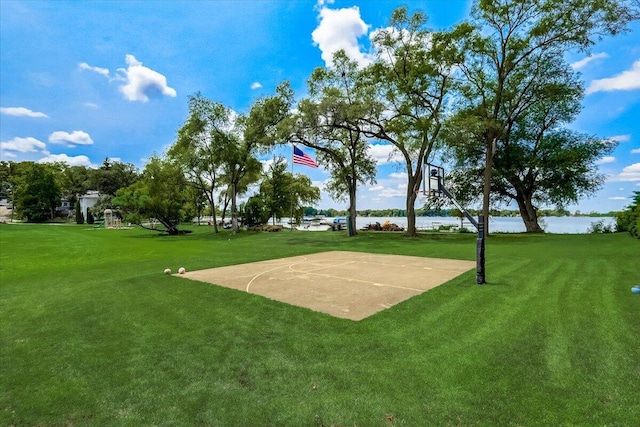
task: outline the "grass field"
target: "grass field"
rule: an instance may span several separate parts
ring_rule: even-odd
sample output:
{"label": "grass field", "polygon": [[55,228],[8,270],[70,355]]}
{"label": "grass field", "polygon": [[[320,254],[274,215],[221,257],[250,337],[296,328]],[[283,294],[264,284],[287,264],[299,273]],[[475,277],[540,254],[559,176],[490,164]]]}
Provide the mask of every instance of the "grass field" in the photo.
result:
{"label": "grass field", "polygon": [[345,250],[474,260],[475,235],[435,234],[409,239],[398,234],[364,233],[349,239],[341,233],[213,233],[205,226],[186,236],[158,236],[143,230],[95,230],[82,226],[0,225],[0,425],[33,426],[149,426],[154,425],[269,426],[540,426],[638,426],[640,410],[640,297],[629,290],[640,281],[640,242],[625,234],[583,235],[494,235],[487,241],[487,286],[476,286],[474,271],[357,323],[229,289],[163,275],[164,268],[192,270],[332,250]]}

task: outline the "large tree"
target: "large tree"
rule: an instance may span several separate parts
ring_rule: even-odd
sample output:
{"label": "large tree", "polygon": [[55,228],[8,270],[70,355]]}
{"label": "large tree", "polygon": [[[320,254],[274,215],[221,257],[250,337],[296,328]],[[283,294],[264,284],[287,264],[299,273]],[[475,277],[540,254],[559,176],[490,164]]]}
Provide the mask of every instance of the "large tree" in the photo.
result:
{"label": "large tree", "polygon": [[261,214],[252,216],[260,216],[263,223],[271,217],[274,223],[280,218],[292,216],[298,220],[304,212],[304,206],[316,203],[320,200],[320,191],[318,187],[313,186],[309,177],[301,174],[293,174],[287,171],[287,163],[283,157],[275,157],[262,179],[258,194],[251,199],[250,206],[257,207]]}
{"label": "large tree", "polygon": [[145,167],[141,180],[128,187],[118,190],[116,196],[112,202],[127,221],[138,224],[144,228],[148,228],[145,223],[154,219],[161,223],[167,233],[174,235],[183,233],[178,228],[182,209],[186,200],[185,191],[186,183],[181,168],[171,161],[153,156]]}
{"label": "large tree", "polygon": [[[616,147],[614,143],[567,130],[563,127],[572,121],[579,112],[583,91],[582,86],[572,69],[554,51],[547,54],[537,58],[536,77],[522,76],[519,85],[527,85],[527,102],[518,101],[523,109],[510,124],[501,142],[501,149],[495,152],[493,158],[493,178],[491,184],[492,200],[516,202],[522,219],[528,232],[541,232],[537,212],[539,206],[553,204],[560,206],[577,202],[581,197],[592,194],[600,188],[605,176],[598,173],[596,161]],[[485,160],[482,141],[485,129],[473,114],[467,111],[452,119],[445,132],[458,167],[479,178],[476,183],[482,185]],[[482,193],[482,188],[476,188],[477,194]],[[474,129],[468,120],[476,124]]]}
{"label": "large tree", "polygon": [[423,164],[431,155],[436,146],[446,111],[446,105],[453,79],[452,73],[463,58],[459,49],[461,34],[465,34],[466,28],[453,32],[435,32],[425,29],[426,17],[421,11],[408,16],[406,7],[400,7],[392,13],[389,27],[377,32],[373,40],[378,59],[368,70],[371,84],[375,89],[375,100],[366,104],[372,109],[364,117],[366,136],[391,143],[402,158],[407,175],[406,202],[407,227],[406,235],[416,236],[415,202],[423,180]]}
{"label": "large tree", "polygon": [[125,163],[106,158],[101,166],[94,171],[88,174],[91,178],[91,184],[93,188],[103,194],[114,196],[118,189],[127,187],[137,181],[141,177],[135,165],[129,163]]}
{"label": "large tree", "polygon": [[52,165],[29,162],[24,162],[21,166],[22,172],[16,180],[16,184],[14,199],[14,207],[23,218],[30,222],[42,222],[55,217],[56,208],[60,206],[61,198],[61,190],[56,179],[56,170]]}
{"label": "large tree", "polygon": [[[463,114],[475,117],[468,122],[482,130],[480,141],[471,139],[470,144],[479,144],[484,156],[483,197],[483,212],[487,233],[495,152],[503,149],[515,124],[526,112],[535,94],[537,81],[549,77],[542,72],[550,57],[560,58],[568,51],[587,50],[597,37],[622,31],[637,12],[632,1],[626,0],[478,0],[472,11],[473,30],[465,46],[468,56],[460,68],[465,82],[461,92]],[[469,31],[469,25],[465,23],[458,27],[458,31]]]}
{"label": "large tree", "polygon": [[300,101],[297,108],[297,113],[290,118],[288,140],[316,149],[318,163],[326,166],[330,174],[330,178],[325,188],[332,198],[342,201],[349,200],[349,236],[356,235],[356,194],[358,184],[375,183],[376,162],[367,152],[368,145],[364,135],[360,118],[364,116],[366,109],[363,104],[372,97],[366,97],[362,91],[368,89],[362,82],[362,74],[355,61],[350,60],[342,50],[334,55],[332,68],[315,68],[308,82],[310,96]]}
{"label": "large tree", "polygon": [[181,167],[189,185],[206,195],[213,219],[214,230],[218,232],[216,216],[216,201],[219,190],[219,178],[222,172],[224,153],[228,146],[234,144],[235,135],[232,131],[232,111],[222,104],[210,101],[199,93],[189,98],[189,116],[183,126],[179,129],[177,139],[168,152],[168,157]]}
{"label": "large tree", "polygon": [[235,143],[226,147],[223,166],[225,177],[229,184],[229,192],[231,200],[232,222],[232,228],[237,231],[239,227],[237,205],[237,196],[247,191],[249,185],[259,180],[262,166],[256,156],[269,150],[278,142],[279,135],[278,131],[280,123],[288,117],[290,108],[292,103],[293,95],[288,82],[283,82],[276,89],[276,94],[269,97],[258,99],[252,106],[246,117],[241,117],[237,120],[238,128]]}

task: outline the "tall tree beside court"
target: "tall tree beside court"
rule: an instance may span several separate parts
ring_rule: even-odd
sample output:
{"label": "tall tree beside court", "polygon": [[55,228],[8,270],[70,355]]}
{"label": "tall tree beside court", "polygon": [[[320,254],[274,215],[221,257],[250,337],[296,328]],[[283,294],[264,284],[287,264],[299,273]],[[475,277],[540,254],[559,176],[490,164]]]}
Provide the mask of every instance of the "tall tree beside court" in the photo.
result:
{"label": "tall tree beside court", "polygon": [[189,115],[183,126],[179,129],[177,139],[168,152],[168,157],[181,168],[189,185],[206,195],[213,218],[214,230],[218,232],[216,216],[216,202],[220,184],[225,148],[234,143],[232,139],[236,138],[232,130],[232,110],[220,103],[213,102],[198,93],[189,98]]}
{"label": "tall tree beside court", "polygon": [[[509,127],[508,133],[501,141],[500,150],[494,151],[491,201],[516,202],[527,232],[542,232],[538,219],[538,206],[555,205],[560,207],[576,203],[583,197],[594,194],[604,183],[604,175],[598,172],[597,161],[615,148],[614,142],[586,135],[567,129],[566,125],[573,121],[580,110],[583,90],[576,73],[564,62],[561,53],[552,51],[545,56],[538,56],[536,68],[539,74],[533,79],[521,75],[520,84],[527,85],[528,101]],[[453,156],[457,161],[453,182],[460,182],[460,178],[477,185],[466,185],[467,191],[476,194],[482,194],[483,175],[485,163],[484,152],[479,149],[485,130],[476,120],[472,112],[462,111],[448,123],[444,132]],[[475,127],[468,125],[474,122],[479,125]],[[469,181],[470,176],[478,179]]]}
{"label": "tall tree beside court", "polygon": [[459,47],[464,28],[455,32],[434,32],[426,29],[427,18],[421,11],[409,16],[405,6],[393,11],[388,28],[378,31],[372,39],[378,59],[367,71],[371,84],[375,89],[371,94],[376,98],[367,104],[371,108],[363,118],[366,136],[391,143],[402,158],[402,162],[407,175],[406,202],[407,227],[406,236],[416,236],[415,202],[422,184],[424,159],[430,158],[437,144],[453,82],[453,72],[463,58]]}
{"label": "tall tree beside court", "polygon": [[[637,1],[631,0],[478,0],[471,11],[473,30],[466,43],[467,58],[459,69],[462,73],[464,84],[460,93],[460,106],[467,118],[467,125],[475,129],[480,128],[481,140],[472,139],[467,142],[476,146],[484,154],[483,197],[483,212],[487,233],[495,153],[504,149],[505,141],[509,141],[515,123],[526,113],[539,80],[549,78],[544,69],[549,57],[561,58],[567,51],[586,51],[598,37],[614,34],[624,31],[628,23],[638,16]],[[457,28],[467,32],[470,24],[464,23]]]}
{"label": "tall tree beside court", "polygon": [[308,82],[309,96],[299,102],[296,113],[290,118],[287,139],[315,149],[318,162],[327,167],[330,177],[325,186],[326,190],[334,200],[349,202],[349,236],[356,235],[356,194],[358,184],[375,183],[376,162],[367,152],[368,145],[362,128],[363,124],[360,119],[365,114],[366,108],[363,104],[368,100],[363,91],[366,87],[362,83],[363,76],[356,63],[348,58],[344,51],[338,51],[333,57],[333,66],[329,68],[320,67],[314,70]]}

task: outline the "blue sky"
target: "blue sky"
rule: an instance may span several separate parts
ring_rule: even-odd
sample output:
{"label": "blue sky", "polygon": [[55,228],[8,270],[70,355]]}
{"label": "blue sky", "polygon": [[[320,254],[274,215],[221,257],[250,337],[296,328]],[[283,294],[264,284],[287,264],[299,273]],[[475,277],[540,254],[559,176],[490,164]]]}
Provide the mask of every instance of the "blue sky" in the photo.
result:
{"label": "blue sky", "polygon": [[[1,160],[65,161],[73,165],[99,166],[106,157],[132,163],[143,169],[146,158],[163,152],[171,144],[188,114],[187,97],[198,92],[243,114],[258,97],[271,95],[279,82],[289,80],[298,97],[305,96],[307,78],[315,67],[323,66],[333,51],[342,48],[359,61],[366,61],[371,31],[386,26],[392,10],[403,3],[385,0],[369,1],[240,1],[28,1],[2,0],[0,7],[0,151]],[[568,208],[585,212],[619,210],[629,203],[633,191],[640,191],[640,23],[634,22],[629,34],[603,39],[594,46],[590,57],[583,53],[567,53],[567,58],[582,75],[587,90],[582,113],[571,127],[583,132],[620,141],[616,151],[598,163],[609,179],[598,195]],[[377,184],[359,189],[358,209],[404,207],[405,181],[401,168],[386,161],[390,148],[376,145],[373,152],[379,160]],[[410,10],[423,10],[428,16],[431,29],[447,29],[467,17],[471,6],[469,0],[410,1]],[[326,171],[296,165],[295,172],[306,173],[320,188],[328,176]],[[331,201],[323,192],[322,208],[345,208],[347,203]],[[290,157],[289,151],[280,148],[275,152]]]}

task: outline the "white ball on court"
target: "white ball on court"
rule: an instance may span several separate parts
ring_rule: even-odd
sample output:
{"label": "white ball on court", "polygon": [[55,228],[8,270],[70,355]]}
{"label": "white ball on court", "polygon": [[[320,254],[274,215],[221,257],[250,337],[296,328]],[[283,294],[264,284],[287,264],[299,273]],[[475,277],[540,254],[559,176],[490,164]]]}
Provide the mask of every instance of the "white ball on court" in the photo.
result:
{"label": "white ball on court", "polygon": [[168,275],[171,274],[171,269],[168,268],[164,270],[164,274]]}
{"label": "white ball on court", "polygon": [[180,267],[178,271],[180,275],[181,274],[183,274],[187,271],[186,270],[184,267]]}

